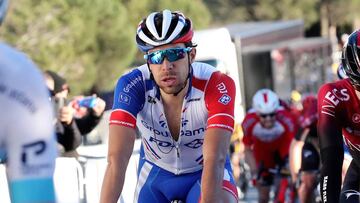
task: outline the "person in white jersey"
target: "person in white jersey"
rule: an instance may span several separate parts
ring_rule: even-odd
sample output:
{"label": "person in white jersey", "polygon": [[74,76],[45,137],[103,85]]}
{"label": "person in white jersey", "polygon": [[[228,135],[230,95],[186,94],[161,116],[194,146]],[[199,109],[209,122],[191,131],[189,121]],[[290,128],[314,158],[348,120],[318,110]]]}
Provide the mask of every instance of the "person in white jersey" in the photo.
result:
{"label": "person in white jersey", "polygon": [[140,22],[137,30],[136,39],[138,47],[145,55],[146,63],[120,78],[115,90],[113,109],[110,118],[108,164],[103,183],[100,202],[105,203],[117,202],[122,190],[125,177],[126,168],[133,149],[137,127],[140,133],[142,141],[139,164],[138,179],[134,202],[144,203],[149,202],[165,203],[177,200],[188,203],[200,202],[233,203],[237,202],[237,193],[229,158],[227,153],[234,124],[234,111],[235,89],[234,81],[228,76],[218,71],[212,66],[202,63],[195,63],[196,48],[192,42],[193,30],[191,21],[181,13],[165,10],[161,12],[154,12]]}
{"label": "person in white jersey", "polygon": [[[28,203],[51,202],[55,202],[55,196],[53,178],[56,154],[56,141],[52,122],[52,106],[49,100],[49,93],[47,89],[41,72],[26,55],[1,42],[0,45],[0,144],[0,160],[5,163],[11,202],[16,203],[24,202]],[[7,10],[8,0],[0,0],[0,23],[2,22]]]}

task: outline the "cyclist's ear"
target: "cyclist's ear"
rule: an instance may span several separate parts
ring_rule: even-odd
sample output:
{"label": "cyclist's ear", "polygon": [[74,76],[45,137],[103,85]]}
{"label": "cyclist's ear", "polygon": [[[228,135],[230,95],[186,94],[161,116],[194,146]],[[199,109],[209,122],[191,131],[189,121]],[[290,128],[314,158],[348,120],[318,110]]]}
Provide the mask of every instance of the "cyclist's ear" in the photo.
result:
{"label": "cyclist's ear", "polygon": [[195,61],[196,53],[196,49],[194,46],[191,51],[188,53],[190,57],[190,64],[194,62]]}

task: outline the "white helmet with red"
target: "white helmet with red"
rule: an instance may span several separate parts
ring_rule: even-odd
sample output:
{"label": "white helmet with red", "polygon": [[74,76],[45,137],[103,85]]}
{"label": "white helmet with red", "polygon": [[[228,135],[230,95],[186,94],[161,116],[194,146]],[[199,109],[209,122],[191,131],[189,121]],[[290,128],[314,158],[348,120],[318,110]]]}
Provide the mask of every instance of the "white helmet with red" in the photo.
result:
{"label": "white helmet with red", "polygon": [[253,107],[256,111],[257,113],[264,114],[269,114],[274,112],[279,108],[280,104],[279,98],[276,93],[269,89],[261,89],[257,91],[253,97]]}

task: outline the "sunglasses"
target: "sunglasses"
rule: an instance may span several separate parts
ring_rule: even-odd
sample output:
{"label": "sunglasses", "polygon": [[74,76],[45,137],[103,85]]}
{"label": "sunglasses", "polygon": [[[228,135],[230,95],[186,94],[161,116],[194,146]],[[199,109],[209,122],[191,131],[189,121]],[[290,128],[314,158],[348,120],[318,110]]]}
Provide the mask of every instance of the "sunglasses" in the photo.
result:
{"label": "sunglasses", "polygon": [[162,50],[157,51],[144,55],[144,59],[150,64],[162,64],[165,58],[166,57],[169,62],[174,62],[178,60],[182,59],[185,57],[185,53],[189,52],[193,48],[189,47],[186,47],[188,48],[173,48]]}
{"label": "sunglasses", "polygon": [[259,116],[263,118],[269,117],[273,118],[272,117],[276,116],[276,113],[270,113],[268,114],[259,114]]}

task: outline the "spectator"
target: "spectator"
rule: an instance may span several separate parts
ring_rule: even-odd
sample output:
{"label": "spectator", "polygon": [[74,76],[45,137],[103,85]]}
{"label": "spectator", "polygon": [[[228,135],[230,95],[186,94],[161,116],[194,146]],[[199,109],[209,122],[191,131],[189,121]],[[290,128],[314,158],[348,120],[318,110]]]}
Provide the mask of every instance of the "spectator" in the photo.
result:
{"label": "spectator", "polygon": [[94,97],[94,106],[86,108],[86,113],[79,118],[75,117],[76,110],[80,110],[79,102],[83,97],[81,96],[71,101],[68,101],[69,90],[70,90],[66,80],[54,72],[52,71],[46,71],[45,74],[47,85],[51,94],[54,105],[56,116],[55,120],[54,120],[58,142],[62,147],[63,149],[61,150],[65,156],[77,156],[75,150],[81,143],[82,137],[91,131],[99,122],[101,118],[103,112],[105,108],[105,102],[101,99],[95,96]]}
{"label": "spectator", "polygon": [[299,124],[300,128],[298,132],[291,142],[290,149],[290,169],[292,177],[292,181],[300,184],[296,184],[300,202],[302,203],[309,202],[314,198],[313,192],[317,184],[317,174],[319,171],[320,159],[317,129],[318,114],[317,107],[317,98],[313,95],[307,95],[302,101],[302,106],[301,115],[299,118]]}

